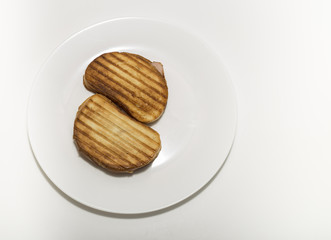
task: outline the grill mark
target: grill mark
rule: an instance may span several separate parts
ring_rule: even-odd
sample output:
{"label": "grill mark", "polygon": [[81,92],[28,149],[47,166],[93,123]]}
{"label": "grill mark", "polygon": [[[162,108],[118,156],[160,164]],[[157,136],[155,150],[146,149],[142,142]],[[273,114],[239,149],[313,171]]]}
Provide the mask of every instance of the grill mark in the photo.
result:
{"label": "grill mark", "polygon": [[[164,74],[158,71],[156,67],[152,65],[153,62],[148,60],[141,56],[137,55],[126,54],[126,56],[130,59],[131,59],[138,64],[140,64],[144,66],[154,72],[154,76],[155,74],[158,79],[165,79]],[[164,86],[162,87],[166,86],[166,82],[164,81],[159,82],[149,76],[149,75],[142,72],[145,75],[150,79],[154,80],[159,85]]]}
{"label": "grill mark", "polygon": [[136,54],[122,53],[127,56],[129,55],[133,58],[140,62],[142,64],[149,68],[151,68],[151,64],[152,62],[139,55]]}
{"label": "grill mark", "polygon": [[[126,98],[123,94],[115,89],[112,89],[101,80],[92,75],[87,74],[93,79],[99,83],[97,85],[96,83],[91,81],[90,85],[94,87],[95,91],[95,92],[100,93],[104,91],[100,90],[100,85],[102,86],[101,88],[105,88],[109,93],[110,91],[110,95],[106,95],[117,104],[132,115],[133,117],[136,111],[138,115],[142,116],[146,114],[147,115],[151,114],[146,110],[142,108],[138,108],[131,100]],[[128,102],[124,103],[122,103],[126,101]]]}
{"label": "grill mark", "polygon": [[[121,146],[129,147],[136,150],[138,152],[146,157],[150,159],[151,157],[146,153],[142,151],[132,144],[132,140],[131,139],[128,141],[123,139],[126,144],[122,144]],[[93,122],[100,127],[106,130],[107,132],[107,129],[103,124],[98,121],[94,119],[93,119],[85,113],[83,112],[80,113],[83,115],[91,121]],[[119,135],[114,133],[118,140],[120,140],[122,139]],[[113,124],[112,122],[107,119],[103,117],[99,114],[102,118],[103,118],[109,123]],[[154,152],[152,149],[152,153]],[[122,130],[121,127],[120,129]],[[90,108],[89,109],[90,111]]]}
{"label": "grill mark", "polygon": [[[89,144],[87,140],[83,140],[84,138],[91,139],[87,136],[86,136],[84,132],[77,128],[76,129],[76,133],[79,139],[80,143],[80,144],[84,146],[80,149],[85,150],[85,154],[94,162],[98,165],[103,167],[122,170],[125,169],[129,169],[133,167],[130,165],[122,165],[126,162],[122,161],[118,162],[113,159],[112,153],[108,152],[103,153],[95,149],[95,144],[93,145]],[[93,152],[99,155],[100,156],[93,156],[91,152]]]}
{"label": "grill mark", "polygon": [[[155,152],[155,149],[151,147],[139,139],[132,133],[129,132],[114,122],[111,121],[97,112],[92,109],[87,105],[86,108],[87,108],[91,111],[94,111],[98,116],[111,123],[124,132],[136,141],[140,143],[143,147],[148,148],[150,151]],[[119,119],[116,115],[112,114],[117,119]],[[97,105],[99,104],[94,103]],[[135,127],[134,129],[136,130]],[[138,150],[139,152],[139,149]]]}
{"label": "grill mark", "polygon": [[116,105],[116,104],[120,107],[127,113],[139,121],[144,121],[149,118],[154,116],[155,112],[155,111],[148,112],[145,110],[137,107],[129,100],[119,92],[110,88],[109,86],[104,84],[104,82],[100,80],[100,81],[94,76],[88,74],[84,74],[90,76],[94,81],[91,80],[90,84],[91,88],[91,90],[89,90],[99,94],[105,92],[101,89],[107,89],[108,93],[107,97],[105,96],[112,104]]}
{"label": "grill mark", "polygon": [[[115,164],[120,164],[118,161],[124,162],[128,164],[128,166],[133,165],[138,166],[140,165],[137,165],[131,161],[122,157],[120,153],[122,153],[121,151],[117,152],[111,149],[103,143],[99,141],[94,137],[88,135],[84,130],[77,126],[76,125],[76,130],[77,130],[87,138],[91,140],[101,147],[102,147],[104,151],[110,154],[110,157],[112,154],[116,156],[117,158],[111,160],[115,162]],[[103,136],[99,134],[79,119],[77,119],[77,123],[78,121],[83,127],[87,128],[92,131],[97,133],[97,135],[102,136],[100,137],[104,138]],[[140,161],[137,162],[141,163]]]}
{"label": "grill mark", "polygon": [[[130,106],[135,109],[139,112],[142,112],[142,109],[137,108],[133,103],[124,96],[123,95],[122,93],[117,91],[116,89],[112,89],[101,80],[90,74],[86,73],[85,75],[87,75],[94,79],[96,82],[90,81],[89,84],[92,89],[92,91],[97,93],[101,93],[102,91],[98,90],[101,88],[105,88],[110,92],[110,96],[108,93],[108,97],[113,101],[122,107],[126,110],[130,112],[128,108],[120,101],[117,99],[115,99],[119,97],[123,98],[128,101],[132,105],[128,104],[125,105],[130,105]],[[95,83],[97,82],[98,84]],[[102,87],[99,86],[101,85]]]}
{"label": "grill mark", "polygon": [[[112,61],[104,55],[100,56],[107,61],[110,64],[116,67],[122,71],[123,72],[130,76],[145,86],[151,89],[155,92],[161,96],[165,99],[167,99],[166,95],[164,94],[160,91],[149,84],[136,77],[131,73],[124,69],[116,63]],[[151,95],[143,89],[124,78],[122,77],[120,77],[128,83],[137,88],[156,101],[162,104],[165,104],[159,101],[155,96]],[[135,68],[130,65],[126,64],[129,68],[133,69],[141,74],[138,69]],[[121,62],[123,62],[124,61],[120,59],[114,55],[111,55],[115,58]],[[107,69],[109,70],[108,67]]]}
{"label": "grill mark", "polygon": [[[90,126],[85,123],[79,119],[77,119],[80,123],[90,130],[94,132],[102,138],[106,140],[106,142],[107,142],[113,146],[114,146],[119,150],[120,148],[120,152],[124,153],[124,155],[128,155],[130,156],[142,165],[146,162],[140,160],[138,157],[133,154],[126,151],[123,147],[124,146],[119,145],[113,141],[112,141],[101,133],[97,131],[96,131]],[[108,149],[107,145],[106,148],[107,149]],[[95,121],[93,120],[92,120],[93,122]],[[129,161],[128,159],[127,161]]]}
{"label": "grill mark", "polygon": [[[111,78],[107,75],[100,71],[98,69],[91,65],[90,67],[98,73],[98,74],[103,76],[107,78],[112,83],[123,89],[127,92],[128,92],[132,95],[135,95],[135,93],[126,87],[115,80]],[[147,106],[143,104],[144,103],[148,104],[147,105],[155,110],[160,111],[161,109],[155,106],[155,104],[151,102],[147,102],[142,98],[138,96],[135,97],[140,100],[142,103],[142,106]],[[123,77],[113,72],[106,67],[101,63],[97,61],[94,61],[94,63],[108,70],[118,77],[122,79],[123,79]],[[122,97],[123,97],[129,101],[134,105],[135,105],[133,101],[132,103],[132,98],[129,96],[123,96],[122,92],[116,91],[119,93],[121,93]],[[101,80],[100,78],[99,80]]]}
{"label": "grill mark", "polygon": [[[166,87],[165,86],[165,84],[163,84],[150,77],[150,76],[141,71],[137,69],[134,69],[138,72],[154,83],[158,85],[162,88]],[[113,56],[119,60],[120,61],[125,63],[132,68],[132,65],[127,62],[129,61],[126,61],[119,57],[114,54],[111,55]],[[135,62],[139,65],[144,66],[146,69],[147,67],[143,65],[145,64],[142,64],[135,59],[133,58],[128,54],[129,55],[124,55],[129,59],[130,59]],[[157,77],[161,77],[159,76],[155,73],[154,73]]]}
{"label": "grill mark", "polygon": [[[136,89],[138,89],[142,92],[153,101],[154,101],[162,105],[165,105],[164,101],[160,100],[154,95],[134,83],[126,78],[120,73],[115,72],[119,70],[128,75],[135,80],[146,87],[152,90],[159,95],[165,100],[167,99],[165,95],[158,90],[142,81],[140,80],[142,79],[137,78],[132,74],[126,70],[124,69],[115,62],[114,62],[109,59],[102,56],[103,59],[108,63],[114,66],[116,69],[113,70],[106,65],[102,63],[98,60],[95,60],[96,63],[116,76],[131,86]],[[134,90],[125,89],[128,91],[132,91],[133,92]],[[125,85],[120,84],[123,86]]]}
{"label": "grill mark", "polygon": [[[124,167],[120,164],[107,160],[111,158],[106,158],[102,153],[96,150],[89,144],[81,139],[80,139],[81,143],[84,146],[80,149],[84,150],[84,154],[89,157],[91,161],[95,163],[95,164],[104,168],[116,169],[118,171],[128,170],[131,168],[127,167]],[[86,136],[81,135],[81,132],[80,132],[76,134],[79,134],[80,138],[81,138]],[[93,152],[98,156],[92,156],[91,152]]]}
{"label": "grill mark", "polygon": [[[142,64],[149,68],[155,72],[157,72],[159,74],[165,79],[165,77],[163,65],[161,62],[157,62],[153,61],[153,62],[139,55],[135,54],[124,53],[126,54],[124,55],[129,55],[133,58],[135,59]],[[163,72],[161,73],[156,67],[153,63],[159,63],[163,66],[162,67]]]}
{"label": "grill mark", "polygon": [[[154,76],[156,76],[159,80],[160,76],[163,80],[164,79],[164,75],[163,77],[160,72],[157,71],[154,66],[151,65],[152,62],[149,62],[146,60],[141,59],[144,57],[138,56],[139,55],[132,56],[132,54],[126,53],[124,54],[111,54],[120,61],[125,63],[125,64],[131,68],[133,68],[147,79],[152,82],[156,84],[162,88],[166,87],[166,83],[163,81],[160,82],[156,80],[144,72],[137,69],[135,67],[132,63],[133,62],[137,64],[138,66],[142,66],[153,72]],[[131,61],[129,64],[128,60],[132,60]]]}
{"label": "grill mark", "polygon": [[[118,165],[125,169],[127,169],[131,164],[137,166],[131,162],[130,162],[125,159],[124,158],[122,162],[126,162],[128,163],[128,166],[121,165],[124,163],[122,163],[122,164],[114,159],[113,159],[105,154],[96,149],[95,148],[95,147],[90,145],[87,141],[85,141],[80,137],[79,139],[82,143],[86,145],[91,149],[96,152],[100,155],[107,161],[108,161],[112,162],[114,166]],[[120,159],[121,159],[120,155],[112,150],[107,148],[106,146],[84,132],[85,131],[81,129],[77,126],[76,125],[75,131],[76,131],[84,136],[89,139],[97,145],[101,146],[109,154],[110,152],[110,156],[115,155]],[[89,153],[88,155],[90,155]],[[102,162],[101,164],[103,164]]]}
{"label": "grill mark", "polygon": [[152,65],[152,61],[141,56],[140,55],[126,52],[118,53],[115,52],[116,55],[123,55],[129,58],[135,62],[142,65],[155,72],[154,70],[155,70],[153,66]]}
{"label": "grill mark", "polygon": [[124,120],[117,115],[113,113],[108,109],[91,99],[91,103],[92,102],[100,108],[106,111],[114,116],[119,120],[126,124],[127,125],[128,125],[137,132],[149,139],[153,142],[157,144],[158,145],[159,143],[157,142],[152,138],[129,123],[127,122],[123,122],[126,120]]}

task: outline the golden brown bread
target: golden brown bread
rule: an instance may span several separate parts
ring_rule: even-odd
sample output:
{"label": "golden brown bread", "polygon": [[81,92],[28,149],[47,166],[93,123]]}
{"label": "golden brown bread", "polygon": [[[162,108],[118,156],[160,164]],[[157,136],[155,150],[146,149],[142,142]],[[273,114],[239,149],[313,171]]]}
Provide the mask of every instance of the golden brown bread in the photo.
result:
{"label": "golden brown bread", "polygon": [[168,90],[166,81],[164,77],[162,64],[150,61],[144,57],[134,54],[123,52],[113,52],[103,54],[92,61],[88,66],[85,72],[84,79],[84,84],[87,89],[93,92],[102,94],[110,99],[122,108],[129,114],[140,122],[149,123],[158,119],[164,111],[167,103],[168,95]]}
{"label": "golden brown bread", "polygon": [[97,164],[106,169],[116,172],[126,172],[131,173],[137,169],[145,166],[152,162],[157,156],[161,148],[161,143],[159,134],[151,128],[133,119],[125,114],[113,103],[107,98],[99,94],[95,94],[84,101],[79,108],[76,117],[74,125],[74,138],[79,149],[82,152]]}

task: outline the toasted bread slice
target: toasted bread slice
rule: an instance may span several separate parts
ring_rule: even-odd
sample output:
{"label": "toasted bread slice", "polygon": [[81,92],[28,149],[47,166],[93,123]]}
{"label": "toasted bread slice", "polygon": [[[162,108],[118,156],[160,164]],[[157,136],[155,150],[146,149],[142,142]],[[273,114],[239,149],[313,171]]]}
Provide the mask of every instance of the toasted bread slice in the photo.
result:
{"label": "toasted bread slice", "polygon": [[149,123],[158,119],[164,111],[167,103],[168,95],[168,90],[166,81],[164,76],[162,63],[152,62],[141,56],[134,54],[122,52],[112,52],[103,54],[92,61],[88,66],[85,72],[84,79],[84,84],[87,89],[93,92],[102,94],[110,99],[122,108],[129,114],[137,120],[144,123]]}
{"label": "toasted bread slice", "polygon": [[97,164],[106,169],[116,172],[126,172],[131,173],[137,169],[145,166],[152,162],[157,156],[161,148],[161,143],[159,134],[151,128],[133,119],[125,114],[113,103],[107,98],[99,94],[95,94],[84,101],[79,108],[76,117],[74,124],[74,138],[79,149],[82,152]]}

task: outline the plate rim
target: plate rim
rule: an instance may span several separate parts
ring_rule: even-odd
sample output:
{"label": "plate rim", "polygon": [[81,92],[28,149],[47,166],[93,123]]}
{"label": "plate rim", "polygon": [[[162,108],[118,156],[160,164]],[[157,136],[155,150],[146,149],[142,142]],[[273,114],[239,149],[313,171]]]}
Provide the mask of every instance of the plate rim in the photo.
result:
{"label": "plate rim", "polygon": [[72,199],[76,202],[82,204],[87,207],[99,211],[108,213],[128,215],[129,214],[136,214],[153,213],[169,209],[174,206],[180,205],[187,200],[189,200],[197,194],[197,195],[204,190],[204,188],[214,181],[214,180],[225,164],[231,153],[236,138],[238,125],[238,107],[237,94],[234,83],[222,59],[216,51],[213,52],[217,57],[220,63],[224,68],[224,73],[231,89],[231,91],[234,97],[233,102],[234,107],[233,126],[233,132],[230,145],[226,155],[219,167],[214,172],[207,181],[200,185],[188,194],[174,202],[172,201],[169,203],[157,208],[143,211],[127,212],[111,210],[107,209],[87,203],[82,199],[77,199],[75,195],[69,194],[56,183],[49,175],[38,158],[35,151],[35,147],[31,138],[30,116],[32,96],[41,74],[49,62],[61,47],[83,32],[101,25],[113,22],[119,22],[125,20],[140,20],[162,24],[166,24],[167,26],[174,27],[188,33],[196,38],[204,44],[207,49],[214,50],[212,46],[205,38],[201,37],[194,31],[190,28],[185,28],[181,25],[176,25],[168,21],[158,19],[143,17],[120,17],[99,22],[86,27],[72,34],[53,49],[45,60],[43,61],[34,77],[33,81],[30,87],[26,109],[26,127],[29,144],[35,160],[40,169],[50,181],[58,189],[65,194],[68,198]]}

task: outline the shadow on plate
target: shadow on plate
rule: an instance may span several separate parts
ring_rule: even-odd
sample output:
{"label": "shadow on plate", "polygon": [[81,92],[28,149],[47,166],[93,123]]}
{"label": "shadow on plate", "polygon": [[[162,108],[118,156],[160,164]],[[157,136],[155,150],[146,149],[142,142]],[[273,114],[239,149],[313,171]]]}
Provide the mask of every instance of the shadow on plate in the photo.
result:
{"label": "shadow on plate", "polygon": [[[168,207],[154,211],[145,213],[130,214],[120,213],[113,213],[100,210],[92,208],[77,201],[72,198],[66,194],[53,183],[45,173],[39,164],[33,151],[30,141],[29,140],[29,145],[35,161],[40,171],[44,177],[54,190],[60,194],[64,198],[72,204],[88,212],[102,216],[123,219],[130,219],[145,218],[161,214],[175,209],[183,205],[191,200],[201,193],[205,189],[210,185],[217,176],[224,166],[232,150],[233,142],[228,154],[225,160],[214,176],[201,188],[198,191],[181,201]],[[84,156],[84,159],[92,164],[95,168],[97,166]],[[145,166],[147,167],[137,171],[143,172],[147,170],[149,166]],[[115,175],[112,173],[107,172],[101,168],[100,169],[110,175]],[[123,174],[115,174],[117,176],[122,175],[123,178]],[[130,174],[124,174],[127,175],[132,175]]]}

